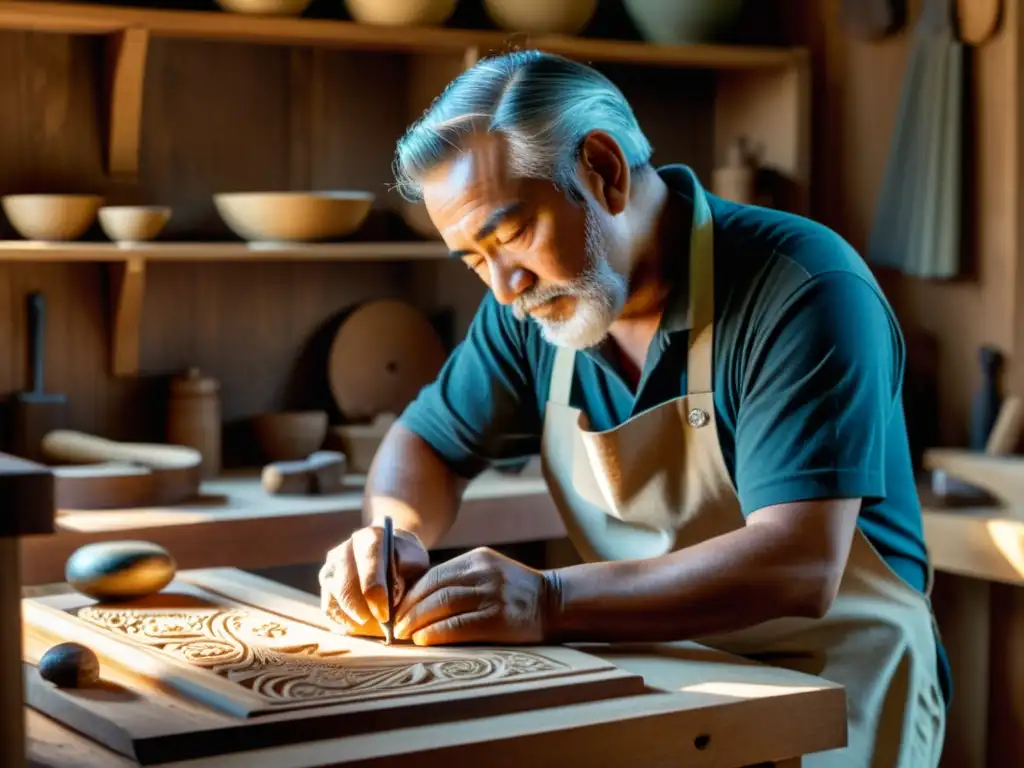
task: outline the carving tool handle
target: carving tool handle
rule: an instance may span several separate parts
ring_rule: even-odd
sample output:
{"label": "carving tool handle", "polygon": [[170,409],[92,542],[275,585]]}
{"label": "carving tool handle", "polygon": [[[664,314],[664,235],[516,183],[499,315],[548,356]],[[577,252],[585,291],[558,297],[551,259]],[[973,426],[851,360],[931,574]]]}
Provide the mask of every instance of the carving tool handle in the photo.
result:
{"label": "carving tool handle", "polygon": [[31,378],[30,385],[31,391],[36,394],[42,394],[44,390],[44,360],[46,320],[45,296],[40,292],[33,292],[27,296],[27,313]]}
{"label": "carving tool handle", "polygon": [[390,516],[384,516],[384,528],[386,568],[386,597],[388,605],[387,620],[384,624],[385,639],[388,646],[394,642],[394,609],[395,571],[394,533],[392,520]]}

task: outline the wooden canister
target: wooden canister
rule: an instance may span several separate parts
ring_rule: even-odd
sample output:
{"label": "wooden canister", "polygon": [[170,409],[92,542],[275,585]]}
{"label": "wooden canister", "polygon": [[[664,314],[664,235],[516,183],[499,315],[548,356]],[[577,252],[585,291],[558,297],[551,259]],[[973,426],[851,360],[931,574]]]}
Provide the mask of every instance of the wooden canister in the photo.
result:
{"label": "wooden canister", "polygon": [[167,438],[169,443],[192,447],[202,454],[201,474],[203,478],[211,478],[219,474],[221,467],[221,414],[219,394],[219,382],[211,378],[203,377],[197,368],[192,368],[182,375],[171,380],[167,422]]}

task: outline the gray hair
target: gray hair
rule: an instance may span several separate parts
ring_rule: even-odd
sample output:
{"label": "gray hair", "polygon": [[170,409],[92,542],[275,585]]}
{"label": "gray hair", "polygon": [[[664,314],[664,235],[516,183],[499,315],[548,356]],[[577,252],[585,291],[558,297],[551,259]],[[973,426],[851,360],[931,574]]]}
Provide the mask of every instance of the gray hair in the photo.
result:
{"label": "gray hair", "polygon": [[555,55],[529,49],[483,59],[452,81],[398,142],[394,166],[398,192],[408,201],[422,200],[421,180],[425,174],[445,160],[467,134],[479,130],[499,132],[508,140],[511,172],[517,177],[549,180],[578,200],[576,165],[580,145],[588,133],[599,129],[615,139],[631,169],[648,168],[653,151],[622,92],[605,76],[592,67]]}

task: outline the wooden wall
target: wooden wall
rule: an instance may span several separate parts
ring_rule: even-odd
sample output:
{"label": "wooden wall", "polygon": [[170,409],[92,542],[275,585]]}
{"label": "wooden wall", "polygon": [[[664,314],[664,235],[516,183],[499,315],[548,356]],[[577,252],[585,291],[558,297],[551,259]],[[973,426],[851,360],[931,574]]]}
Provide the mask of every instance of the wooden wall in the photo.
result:
{"label": "wooden wall", "polygon": [[[140,174],[136,183],[115,183],[103,175],[99,40],[56,35],[0,31],[0,192],[101,192],[112,203],[169,204],[175,209],[165,237],[209,240],[233,237],[217,217],[210,195],[217,191],[344,188],[369,189],[379,193],[373,216],[358,238],[414,239],[397,215],[398,195],[388,191],[394,146],[413,113],[409,91],[411,59],[399,55],[314,51],[269,46],[153,40],[146,75]],[[244,436],[244,419],[263,410],[324,404],[324,342],[338,313],[365,299],[388,296],[411,299],[429,310],[455,308],[455,335],[460,338],[483,292],[478,280],[459,264],[344,263],[154,263],[149,266],[142,330],[141,375],[136,379],[114,379],[109,373],[109,326],[105,268],[99,264],[0,263],[0,395],[27,386],[25,296],[31,290],[45,291],[49,312],[46,359],[47,388],[69,395],[71,427],[118,439],[160,439],[167,377],[193,364],[221,381],[223,411],[230,435]],[[709,75],[620,68],[609,70],[631,97],[656,146],[659,161],[689,161],[705,176],[710,171],[714,85]],[[16,237],[0,216],[0,237]]]}
{"label": "wooden wall", "polygon": [[[1006,0],[1002,29],[994,40],[970,52],[970,71],[965,104],[970,111],[969,132],[974,135],[965,155],[965,221],[968,226],[966,260],[972,272],[963,279],[946,282],[919,280],[880,269],[878,277],[896,309],[907,337],[913,340],[926,333],[937,342],[938,413],[933,414],[939,440],[947,444],[966,444],[971,396],[979,384],[978,350],[981,345],[992,345],[1012,356],[1017,308],[1017,94],[1018,0]],[[853,40],[839,24],[839,0],[808,0],[802,4],[803,18],[793,18],[792,32],[813,47],[816,82],[814,97],[815,143],[814,161],[815,217],[836,229],[864,254],[887,155],[910,45],[911,28],[920,8],[921,0],[909,0],[909,24],[901,33],[878,43]]]}

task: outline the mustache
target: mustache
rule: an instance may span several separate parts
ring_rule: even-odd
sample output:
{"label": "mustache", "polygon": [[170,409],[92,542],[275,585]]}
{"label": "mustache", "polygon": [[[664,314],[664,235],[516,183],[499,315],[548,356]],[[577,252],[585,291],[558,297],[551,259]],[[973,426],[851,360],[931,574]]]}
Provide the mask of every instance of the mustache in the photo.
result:
{"label": "mustache", "polygon": [[558,298],[575,295],[571,288],[550,286],[548,287],[535,287],[517,297],[513,305],[513,311],[516,316],[521,319],[538,307]]}

